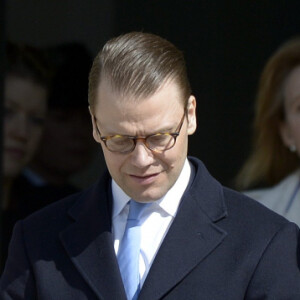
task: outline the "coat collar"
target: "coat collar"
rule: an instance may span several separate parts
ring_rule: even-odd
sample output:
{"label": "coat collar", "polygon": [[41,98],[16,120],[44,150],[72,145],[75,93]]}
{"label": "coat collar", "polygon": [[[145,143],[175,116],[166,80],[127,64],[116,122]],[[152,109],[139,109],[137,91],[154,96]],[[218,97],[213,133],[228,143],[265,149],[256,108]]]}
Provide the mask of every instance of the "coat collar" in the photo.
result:
{"label": "coat collar", "polygon": [[[199,205],[205,214],[214,222],[222,218],[227,216],[227,209],[224,201],[223,188],[219,182],[211,176],[205,166],[199,159],[190,156],[188,158],[194,168],[192,178],[186,191],[183,196],[183,200],[186,194],[200,199],[198,200]],[[90,213],[99,213],[100,208],[104,215],[106,221],[110,223],[109,226],[111,226],[112,201],[111,186],[111,178],[107,170],[106,170],[100,180],[93,186],[89,189],[81,193],[79,200],[75,204],[69,211],[69,215],[75,220],[79,219],[84,216]],[[200,195],[205,195],[205,197],[200,198]]]}
{"label": "coat collar", "polygon": [[87,191],[82,193],[76,203],[69,211],[69,216],[75,221],[60,234],[61,241],[71,260],[79,272],[93,290],[99,299],[115,299],[126,300],[126,297],[117,261],[114,250],[111,229],[111,197],[110,178],[107,172],[97,184]]}
{"label": "coat collar", "polygon": [[[139,299],[159,299],[173,287],[222,242],[227,234],[214,223],[227,216],[223,195],[223,188],[216,180],[212,178],[202,163],[196,158],[188,157],[195,169],[195,175],[182,199],[180,209],[161,246],[144,283]],[[111,180],[107,171],[103,178],[91,189],[82,193],[75,205],[70,209],[69,214],[74,221],[67,229],[62,232],[60,238],[70,258],[80,273],[93,290],[99,299],[114,299],[125,300],[126,298],[114,250],[111,229],[111,206],[112,200],[110,184]]]}
{"label": "coat collar", "polygon": [[187,189],[186,194],[195,199],[202,210],[211,220],[213,223],[227,216],[227,208],[224,199],[223,188],[221,184],[214,178],[210,174],[202,162],[198,159],[193,157],[189,157],[189,161],[191,162],[195,169],[195,174],[194,179],[189,189]]}
{"label": "coat collar", "polygon": [[159,299],[171,289],[175,286],[197,266],[206,256],[211,254],[222,242],[227,234],[225,231],[217,226],[216,222],[221,219],[227,216],[226,206],[224,202],[222,186],[210,176],[203,164],[198,160],[194,158],[189,158],[195,168],[196,174],[190,185],[183,197],[179,211],[163,242],[152,265],[141,291],[139,299]]}

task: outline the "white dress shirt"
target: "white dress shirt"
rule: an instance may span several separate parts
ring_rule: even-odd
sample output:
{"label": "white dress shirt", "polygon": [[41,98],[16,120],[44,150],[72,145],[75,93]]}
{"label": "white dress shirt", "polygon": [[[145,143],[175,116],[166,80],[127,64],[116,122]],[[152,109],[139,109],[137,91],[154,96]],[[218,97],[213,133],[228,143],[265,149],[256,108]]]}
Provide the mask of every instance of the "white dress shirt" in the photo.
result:
{"label": "white dress shirt", "polygon": [[[141,241],[140,270],[141,285],[143,284],[156,254],[170,226],[176,215],[180,202],[182,196],[189,182],[191,171],[191,167],[187,159],[185,160],[184,166],[177,180],[165,196],[158,200],[153,202],[150,206],[146,208],[141,217]],[[130,199],[117,184],[113,179],[112,183],[113,205],[113,214],[112,218],[114,242],[114,246],[116,254],[118,253],[119,244],[122,239],[125,230],[129,207],[128,203]]]}

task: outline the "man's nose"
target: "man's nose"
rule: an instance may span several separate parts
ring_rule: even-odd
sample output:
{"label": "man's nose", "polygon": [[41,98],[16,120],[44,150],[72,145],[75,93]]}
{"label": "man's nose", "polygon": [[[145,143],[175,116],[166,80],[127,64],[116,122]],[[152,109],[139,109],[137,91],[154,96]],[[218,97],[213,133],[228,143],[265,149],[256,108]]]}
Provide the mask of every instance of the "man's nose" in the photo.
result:
{"label": "man's nose", "polygon": [[153,163],[153,154],[151,150],[147,148],[142,139],[141,140],[137,139],[135,148],[131,153],[131,158],[132,164],[139,168],[147,166]]}

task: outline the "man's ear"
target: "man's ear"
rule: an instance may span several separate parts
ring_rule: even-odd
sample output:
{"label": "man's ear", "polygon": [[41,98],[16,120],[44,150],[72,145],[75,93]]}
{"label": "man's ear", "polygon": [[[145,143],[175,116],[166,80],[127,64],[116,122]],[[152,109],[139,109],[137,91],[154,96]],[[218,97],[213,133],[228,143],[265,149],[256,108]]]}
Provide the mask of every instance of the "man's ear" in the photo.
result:
{"label": "man's ear", "polygon": [[90,106],[88,106],[89,111],[91,116],[92,126],[92,132],[94,140],[98,143],[100,143],[100,137],[97,130],[96,120],[94,115]]}
{"label": "man's ear", "polygon": [[197,127],[196,114],[196,98],[192,95],[191,95],[188,100],[187,109],[187,114],[188,126],[187,131],[189,135],[192,135],[195,131]]}

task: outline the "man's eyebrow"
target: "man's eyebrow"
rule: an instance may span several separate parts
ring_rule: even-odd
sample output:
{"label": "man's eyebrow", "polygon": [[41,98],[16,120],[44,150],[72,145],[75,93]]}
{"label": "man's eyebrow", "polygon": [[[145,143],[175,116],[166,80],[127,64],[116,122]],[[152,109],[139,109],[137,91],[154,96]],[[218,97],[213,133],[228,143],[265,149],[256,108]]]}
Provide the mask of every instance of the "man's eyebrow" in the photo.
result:
{"label": "man's eyebrow", "polygon": [[151,135],[159,133],[171,133],[175,132],[178,126],[177,122],[176,124],[171,124],[165,125],[163,128],[162,126],[159,130],[151,131],[153,132],[146,135]]}
{"label": "man's eyebrow", "polygon": [[157,131],[156,130],[154,134],[157,133],[172,132],[177,128],[174,128],[176,125],[172,126],[166,126]]}
{"label": "man's eyebrow", "polygon": [[[158,130],[152,131],[148,133],[143,135],[138,135],[141,136],[145,136],[154,135],[158,133],[174,133],[176,131],[178,124],[173,124],[175,125],[167,125],[163,127]],[[114,131],[107,134],[104,135],[107,136],[112,136],[116,135],[127,136],[133,137],[131,136],[136,136],[137,135],[132,135],[127,133],[115,132]],[[101,126],[101,122],[97,119],[96,118],[97,123]]]}
{"label": "man's eyebrow", "polygon": [[144,135],[133,135],[129,134],[115,133],[105,135],[107,136],[116,136],[116,135],[132,137],[138,137],[136,136],[142,137],[154,135],[160,133],[171,133],[175,132],[175,131],[174,127],[172,127],[168,126],[168,127],[163,128],[159,130],[153,131]]}

